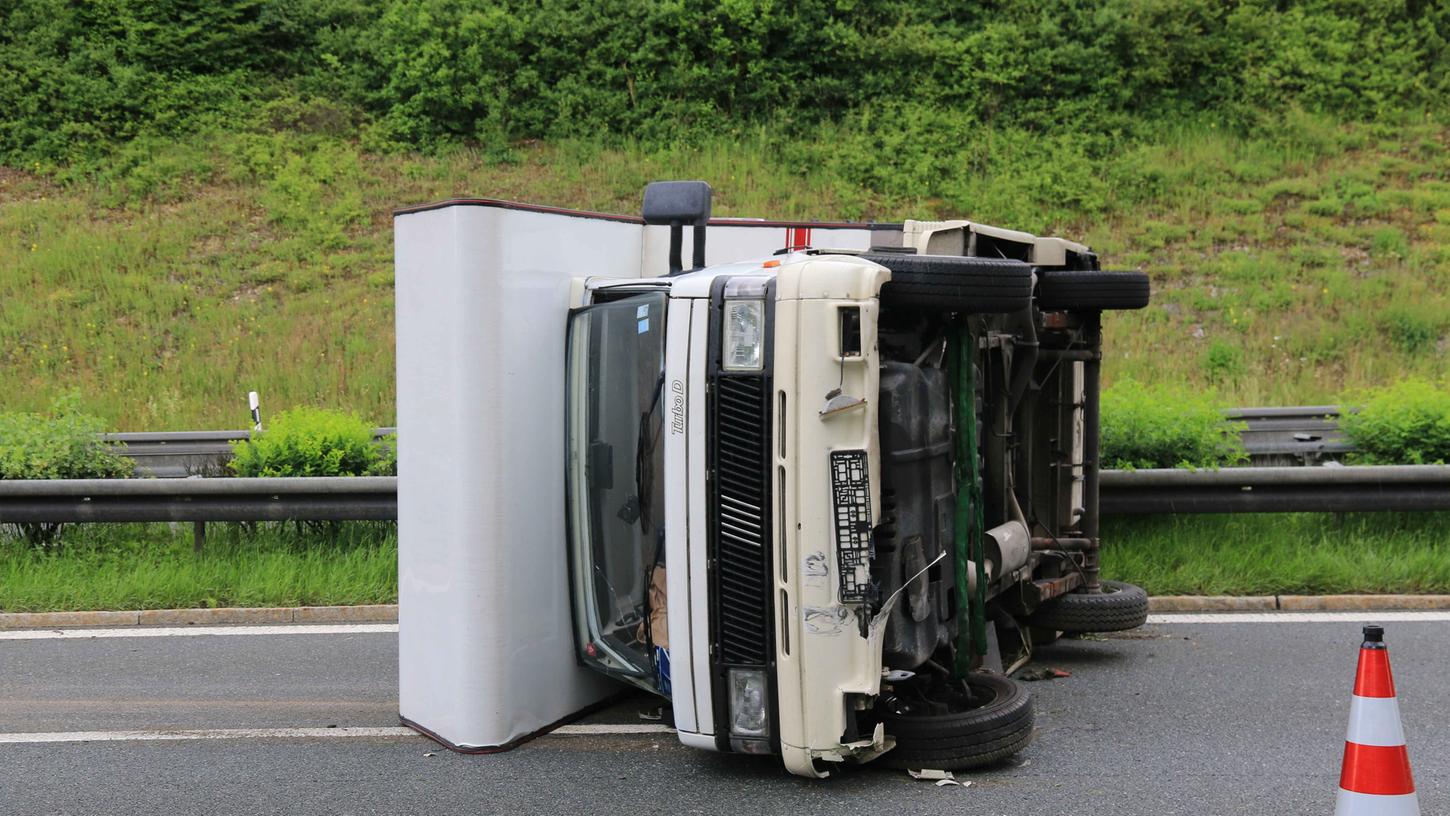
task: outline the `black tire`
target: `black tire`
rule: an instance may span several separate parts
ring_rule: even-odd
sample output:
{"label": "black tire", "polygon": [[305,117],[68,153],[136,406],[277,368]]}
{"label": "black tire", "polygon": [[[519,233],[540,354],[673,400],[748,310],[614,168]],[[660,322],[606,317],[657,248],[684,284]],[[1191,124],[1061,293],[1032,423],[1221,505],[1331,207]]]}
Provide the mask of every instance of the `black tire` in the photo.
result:
{"label": "black tire", "polygon": [[1101,593],[1073,592],[1048,601],[1037,608],[1027,619],[1028,625],[1071,633],[1123,631],[1133,629],[1145,623],[1148,615],[1148,595],[1143,589],[1134,585],[1115,581],[1101,581]]}
{"label": "black tire", "polygon": [[1150,298],[1150,286],[1148,276],[1138,272],[1058,270],[1041,270],[1039,274],[1037,298],[1039,308],[1046,311],[1087,311],[1140,309],[1148,305]]}
{"label": "black tire", "polygon": [[865,253],[862,257],[888,268],[893,275],[881,292],[882,304],[890,308],[982,314],[1014,313],[1028,307],[1031,303],[1032,271],[1030,265],[1014,260],[951,256],[884,253]]}
{"label": "black tire", "polygon": [[1030,743],[1033,731],[1033,710],[1031,697],[1022,683],[1001,675],[972,673],[967,680],[975,707],[948,713],[924,713],[915,711],[898,700],[896,705],[889,704],[883,719],[885,732],[896,739],[895,747],[877,760],[877,764],[891,768],[957,770],[988,765],[1016,754]]}

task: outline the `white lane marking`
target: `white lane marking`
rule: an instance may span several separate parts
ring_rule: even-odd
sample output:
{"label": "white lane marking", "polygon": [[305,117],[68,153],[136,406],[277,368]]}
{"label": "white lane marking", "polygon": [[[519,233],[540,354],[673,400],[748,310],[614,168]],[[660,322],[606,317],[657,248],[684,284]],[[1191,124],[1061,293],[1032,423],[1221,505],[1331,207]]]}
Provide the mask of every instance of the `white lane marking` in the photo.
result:
{"label": "white lane marking", "polygon": [[675,729],[669,726],[657,724],[578,724],[576,725],[565,725],[553,730],[550,734],[571,736],[586,735],[607,735],[673,733]]}
{"label": "white lane marking", "polygon": [[1149,615],[1147,623],[1159,624],[1258,623],[1382,622],[1439,622],[1450,621],[1450,611],[1355,611],[1351,612],[1273,612],[1251,613],[1170,613]]}
{"label": "white lane marking", "polygon": [[380,738],[421,737],[414,730],[404,727],[340,727],[334,728],[211,729],[144,731],[41,732],[0,734],[0,744],[76,743],[81,742],[201,740],[224,739],[313,738]]}
{"label": "white lane marking", "polygon": [[[355,727],[315,728],[210,729],[51,732],[0,733],[0,744],[36,744],[106,742],[210,740],[243,739],[270,739],[399,738],[422,737],[415,730],[405,727]],[[579,724],[562,726],[545,735],[576,736],[662,734],[675,733],[670,726],[654,724]]]}
{"label": "white lane marking", "polygon": [[326,635],[343,634],[398,633],[397,623],[376,623],[372,624],[319,624],[228,626],[146,627],[50,629],[0,631],[0,640],[84,639],[93,638],[270,635]]}

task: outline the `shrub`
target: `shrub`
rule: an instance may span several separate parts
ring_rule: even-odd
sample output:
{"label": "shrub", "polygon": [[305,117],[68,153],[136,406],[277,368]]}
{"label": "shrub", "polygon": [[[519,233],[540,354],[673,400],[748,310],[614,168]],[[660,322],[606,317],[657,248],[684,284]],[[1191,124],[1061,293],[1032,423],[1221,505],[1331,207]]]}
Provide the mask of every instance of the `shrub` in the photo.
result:
{"label": "shrub", "polygon": [[255,434],[251,440],[233,443],[233,457],[229,466],[236,475],[246,477],[337,476],[390,475],[396,474],[396,459],[391,438],[380,445],[375,439],[372,428],[356,415],[323,409],[302,407],[278,414],[268,429]]}
{"label": "shrub", "polygon": [[77,397],[72,395],[57,399],[48,414],[17,412],[0,414],[0,479],[51,479],[118,478],[130,476],[134,468],[133,462],[118,453],[115,448],[102,443],[100,436],[105,430],[102,419],[79,412]]}
{"label": "shrub", "polygon": [[1443,3],[1354,0],[1179,0],[1005,0],[995,3],[805,0],[789,3],[688,0],[667,3],[561,0],[383,0],[232,0],[223,4],[187,0],[12,0],[0,7],[0,157],[12,163],[83,161],[138,135],[180,133],[220,121],[298,122],[278,101],[309,96],[337,101],[337,113],[315,121],[326,127],[364,117],[375,142],[409,150],[448,143],[609,133],[659,142],[746,124],[812,125],[897,100],[905,87],[927,109],[950,110],[974,124],[1016,126],[1081,138],[1088,130],[1108,133],[1151,118],[1209,110],[1225,122],[1254,127],[1267,113],[1301,110],[1368,118],[1391,110],[1443,109],[1449,13]]}
{"label": "shrub", "polygon": [[1356,460],[1371,464],[1425,464],[1450,462],[1450,391],[1420,379],[1411,379],[1373,393],[1358,412],[1345,415],[1339,424],[1359,450]]}
{"label": "shrub", "polygon": [[1223,413],[1210,396],[1164,386],[1147,386],[1125,379],[1103,392],[1101,408],[1101,459],[1105,468],[1123,469],[1183,467],[1206,468],[1242,463],[1247,458],[1238,435],[1239,426],[1225,420]]}
{"label": "shrub", "polygon": [[[48,414],[17,412],[0,414],[0,479],[51,479],[118,478],[131,476],[135,464],[101,441],[104,424],[101,419],[79,412],[77,396],[71,395],[55,400]],[[35,546],[44,547],[53,544],[63,525],[52,523],[20,523],[14,525],[27,541]]]}

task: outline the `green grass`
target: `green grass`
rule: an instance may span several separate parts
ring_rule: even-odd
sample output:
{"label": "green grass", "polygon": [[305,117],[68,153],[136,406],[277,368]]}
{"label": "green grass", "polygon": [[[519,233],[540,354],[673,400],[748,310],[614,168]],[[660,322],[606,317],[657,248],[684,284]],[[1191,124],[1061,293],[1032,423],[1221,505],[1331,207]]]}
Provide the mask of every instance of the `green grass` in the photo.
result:
{"label": "green grass", "polygon": [[[249,533],[237,525],[211,525],[206,548],[199,557],[192,552],[189,525],[172,531],[168,525],[73,525],[63,531],[59,548],[41,552],[10,536],[0,538],[0,612],[30,611],[390,603],[397,600],[397,546],[395,526],[375,523],[341,524],[335,539],[281,525],[264,525]],[[1103,576],[1138,583],[1155,595],[1202,594],[1450,593],[1450,513],[1384,514],[1268,514],[1179,516],[1139,519],[1109,517],[1104,524]]]}
{"label": "green grass", "polygon": [[43,409],[60,392],[77,391],[83,408],[123,430],[241,427],[246,421],[246,392],[259,390],[267,413],[305,403],[352,411],[380,425],[394,420],[391,209],[463,194],[617,212],[636,212],[644,183],[659,178],[705,178],[715,184],[717,214],[827,220],[957,216],[1084,239],[1114,268],[1144,268],[1154,277],[1154,302],[1148,309],[1108,316],[1105,376],[1213,390],[1227,404],[1302,404],[1334,401],[1411,374],[1438,381],[1450,375],[1450,128],[1422,118],[1363,125],[1289,114],[1281,127],[1244,137],[1203,122],[1165,125],[1104,155],[1088,156],[1070,140],[1031,141],[1023,132],[971,130],[939,146],[928,167],[889,173],[870,161],[874,134],[823,124],[818,139],[805,143],[762,130],[688,146],[578,141],[521,144],[487,152],[458,148],[435,156],[369,154],[357,141],[327,134],[255,130],[130,143],[105,169],[74,179],[0,167],[0,388],[7,410]]}
{"label": "green grass", "polygon": [[1450,593],[1450,513],[1366,513],[1362,514],[1293,514],[1193,515],[1138,519],[1109,517],[1103,523],[1103,576],[1141,585],[1153,595],[1198,594]]}
{"label": "green grass", "polygon": [[394,525],[374,523],[343,523],[332,540],[278,525],[264,525],[249,534],[236,525],[211,525],[203,554],[192,553],[190,524],[172,531],[169,525],[74,525],[63,529],[59,546],[43,553],[8,535],[0,539],[0,612],[72,610],[337,605],[397,602],[397,545]]}

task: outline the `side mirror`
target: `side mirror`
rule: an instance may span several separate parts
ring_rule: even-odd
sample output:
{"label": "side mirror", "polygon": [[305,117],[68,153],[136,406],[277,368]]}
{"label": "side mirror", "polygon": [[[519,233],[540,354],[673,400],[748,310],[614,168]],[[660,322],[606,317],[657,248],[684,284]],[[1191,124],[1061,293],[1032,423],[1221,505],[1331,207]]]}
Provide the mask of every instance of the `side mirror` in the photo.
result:
{"label": "side mirror", "polygon": [[683,272],[681,255],[683,226],[687,224],[694,226],[693,269],[703,268],[705,264],[705,233],[711,210],[712,189],[708,183],[701,181],[667,181],[651,183],[645,187],[642,215],[646,224],[670,226],[670,276]]}

